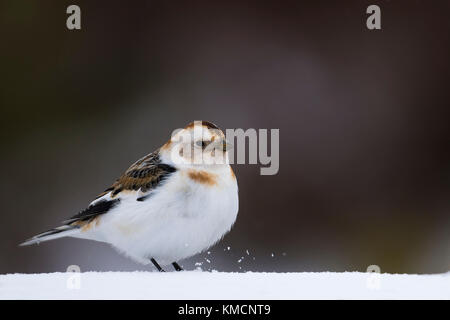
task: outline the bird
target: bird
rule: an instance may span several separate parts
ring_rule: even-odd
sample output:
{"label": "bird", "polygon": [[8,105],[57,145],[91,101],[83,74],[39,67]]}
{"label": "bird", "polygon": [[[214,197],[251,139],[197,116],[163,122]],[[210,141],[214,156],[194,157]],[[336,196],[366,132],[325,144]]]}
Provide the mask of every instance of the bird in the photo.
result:
{"label": "bird", "polygon": [[228,162],[228,151],[232,147],[219,127],[208,121],[193,121],[182,129],[174,131],[170,138],[164,145],[133,163],[111,186],[97,196],[86,208],[70,218],[57,227],[36,235],[19,245],[24,246],[65,237],[79,238],[108,243],[119,252],[139,263],[146,264],[152,263],[161,273],[165,271],[161,266],[172,265],[177,272],[183,270],[177,261],[191,257],[208,249],[222,239],[225,234],[229,232],[236,220],[239,208],[238,189],[237,178]]}

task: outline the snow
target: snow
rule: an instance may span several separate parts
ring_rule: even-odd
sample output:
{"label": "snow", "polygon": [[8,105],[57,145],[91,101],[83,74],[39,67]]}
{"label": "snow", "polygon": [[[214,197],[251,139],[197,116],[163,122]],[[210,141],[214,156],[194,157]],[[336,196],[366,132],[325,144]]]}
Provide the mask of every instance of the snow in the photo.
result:
{"label": "snow", "polygon": [[450,299],[450,273],[438,275],[385,274],[352,272],[336,273],[329,272],[323,273],[233,273],[190,271],[161,273],[155,272],[102,272],[30,274],[14,274],[0,275],[0,299],[183,299],[327,299]]}

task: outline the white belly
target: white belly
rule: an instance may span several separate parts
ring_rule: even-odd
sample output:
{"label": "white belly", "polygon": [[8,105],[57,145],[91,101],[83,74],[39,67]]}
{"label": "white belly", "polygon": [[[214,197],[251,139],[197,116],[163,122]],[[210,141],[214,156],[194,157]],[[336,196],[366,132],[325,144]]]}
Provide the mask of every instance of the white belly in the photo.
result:
{"label": "white belly", "polygon": [[236,219],[238,208],[238,192],[236,180],[229,174],[219,180],[217,184],[212,186],[195,182],[177,171],[163,186],[159,188],[145,201],[136,201],[136,196],[124,197],[118,206],[100,218],[99,224],[89,237],[93,239],[108,242],[114,247],[128,256],[142,263],[148,263],[150,258],[154,258],[161,264],[168,264],[194,255],[208,248],[218,241],[229,231]]}

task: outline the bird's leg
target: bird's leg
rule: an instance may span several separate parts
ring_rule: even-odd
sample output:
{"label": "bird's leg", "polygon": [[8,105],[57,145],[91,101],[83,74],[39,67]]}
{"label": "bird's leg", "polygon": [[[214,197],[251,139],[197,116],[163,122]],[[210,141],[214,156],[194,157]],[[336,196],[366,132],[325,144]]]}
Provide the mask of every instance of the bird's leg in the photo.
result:
{"label": "bird's leg", "polygon": [[157,262],[154,258],[151,258],[150,260],[158,270],[160,272],[165,272],[165,271]]}
{"label": "bird's leg", "polygon": [[172,264],[176,271],[183,271],[183,269],[179,266],[177,262],[173,262]]}

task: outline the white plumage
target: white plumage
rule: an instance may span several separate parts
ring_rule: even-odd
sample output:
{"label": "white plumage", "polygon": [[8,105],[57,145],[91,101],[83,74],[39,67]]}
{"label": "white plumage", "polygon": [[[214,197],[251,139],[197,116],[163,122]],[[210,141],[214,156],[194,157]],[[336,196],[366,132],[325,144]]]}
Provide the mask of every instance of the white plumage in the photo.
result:
{"label": "white plumage", "polygon": [[[190,179],[184,171],[177,171],[160,187],[151,194],[148,200],[141,202],[136,201],[137,193],[131,193],[122,197],[120,204],[104,215],[96,227],[84,232],[80,232],[71,236],[107,242],[130,257],[143,263],[149,262],[149,257],[153,257],[162,264],[168,264],[194,255],[206,249],[218,241],[225,233],[229,231],[236,218],[238,210],[237,180],[232,179],[229,168],[227,174],[220,172],[227,169],[222,169],[217,173],[221,177],[215,186],[204,185]],[[110,198],[110,193],[103,197]]]}
{"label": "white plumage", "polygon": [[[149,263],[151,258],[165,265],[187,258],[207,249],[221,239],[231,228],[236,219],[238,211],[238,189],[236,177],[228,163],[212,164],[195,164],[179,150],[185,147],[193,148],[196,142],[180,142],[174,137],[156,152],[158,162],[147,155],[148,160],[135,163],[125,174],[144,168],[151,169],[167,166],[175,169],[158,182],[156,186],[146,189],[137,185],[143,178],[137,177],[132,191],[125,189],[119,179],[114,186],[90,204],[90,209],[97,204],[116,202],[107,212],[93,216],[83,215],[72,220],[68,224],[37,236],[24,243],[25,245],[66,236],[87,239],[109,243],[120,252],[141,263]],[[213,141],[224,141],[223,133],[210,123],[202,122],[203,133],[201,139],[209,144]],[[195,127],[191,123],[183,131],[192,133]],[[211,149],[207,153],[204,145],[201,152],[209,157]],[[153,177],[146,176],[147,182]],[[222,152],[227,156],[225,147]],[[220,149],[215,148],[216,155]],[[62,232],[60,228],[68,228]],[[127,177],[127,182],[132,178]]]}

